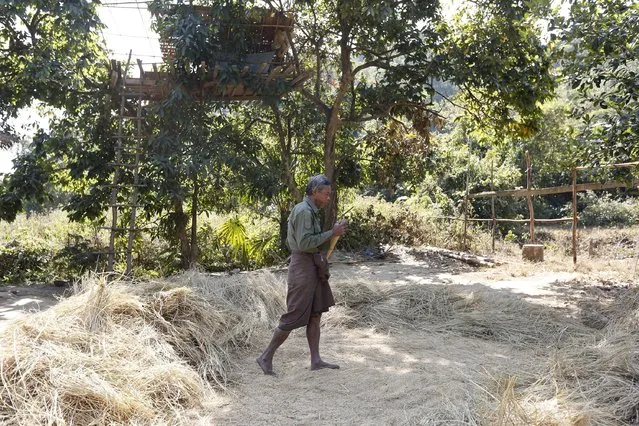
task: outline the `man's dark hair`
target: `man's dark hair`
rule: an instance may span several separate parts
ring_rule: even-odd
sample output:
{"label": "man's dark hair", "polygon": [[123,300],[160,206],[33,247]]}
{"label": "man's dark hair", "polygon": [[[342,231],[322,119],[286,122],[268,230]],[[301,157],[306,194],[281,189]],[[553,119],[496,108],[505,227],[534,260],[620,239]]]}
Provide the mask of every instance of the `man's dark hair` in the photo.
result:
{"label": "man's dark hair", "polygon": [[323,189],[325,187],[330,187],[331,183],[326,176],[322,175],[315,175],[310,178],[306,188],[306,195],[311,196],[313,193]]}

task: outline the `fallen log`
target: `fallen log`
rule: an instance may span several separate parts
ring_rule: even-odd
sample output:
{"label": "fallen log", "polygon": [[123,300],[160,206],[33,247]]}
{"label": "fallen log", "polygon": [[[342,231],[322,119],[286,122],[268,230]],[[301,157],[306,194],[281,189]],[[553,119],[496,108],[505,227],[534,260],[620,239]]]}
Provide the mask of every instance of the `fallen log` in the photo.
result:
{"label": "fallen log", "polygon": [[454,251],[442,248],[434,247],[424,247],[427,251],[435,253],[458,260],[462,261],[473,266],[478,266],[493,267],[499,264],[495,260],[490,258],[474,255],[469,253],[463,252]]}

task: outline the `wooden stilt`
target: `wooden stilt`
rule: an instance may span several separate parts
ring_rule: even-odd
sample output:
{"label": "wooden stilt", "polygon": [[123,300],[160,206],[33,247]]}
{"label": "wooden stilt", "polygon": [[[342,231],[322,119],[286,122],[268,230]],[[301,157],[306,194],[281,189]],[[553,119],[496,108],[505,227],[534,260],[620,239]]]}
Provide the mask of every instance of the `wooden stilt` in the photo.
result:
{"label": "wooden stilt", "polygon": [[573,265],[576,265],[577,259],[577,214],[576,187],[576,169],[573,169],[572,174],[572,243],[573,261]]}

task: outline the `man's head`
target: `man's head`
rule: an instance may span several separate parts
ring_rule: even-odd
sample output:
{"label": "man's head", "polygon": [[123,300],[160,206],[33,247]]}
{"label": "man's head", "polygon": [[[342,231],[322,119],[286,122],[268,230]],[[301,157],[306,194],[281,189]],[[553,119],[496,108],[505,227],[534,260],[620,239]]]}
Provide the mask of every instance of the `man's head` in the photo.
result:
{"label": "man's head", "polygon": [[331,182],[323,175],[317,175],[311,177],[307,185],[306,190],[306,194],[313,202],[317,207],[323,207],[327,205],[330,201],[331,189]]}

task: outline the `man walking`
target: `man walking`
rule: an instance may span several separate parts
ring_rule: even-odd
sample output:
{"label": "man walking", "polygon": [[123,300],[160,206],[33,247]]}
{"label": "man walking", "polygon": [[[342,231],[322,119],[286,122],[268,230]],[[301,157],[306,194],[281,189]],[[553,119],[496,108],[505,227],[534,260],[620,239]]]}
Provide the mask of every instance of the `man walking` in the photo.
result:
{"label": "man walking", "polygon": [[311,370],[326,368],[337,369],[338,365],[328,363],[322,360],[319,353],[320,329],[321,314],[335,304],[328,280],[330,275],[328,261],[320,246],[334,236],[342,235],[346,229],[345,223],[336,223],[333,229],[323,233],[318,210],[329,204],[331,193],[331,183],[323,174],[311,177],[306,188],[306,195],[303,201],[294,207],[288,219],[287,243],[291,251],[291,259],[288,271],[287,284],[287,312],[283,314],[270,342],[262,354],[256,359],[264,374],[274,374],[272,364],[274,353],[288,337],[291,331],[297,328],[306,326],[306,334],[311,356]]}

